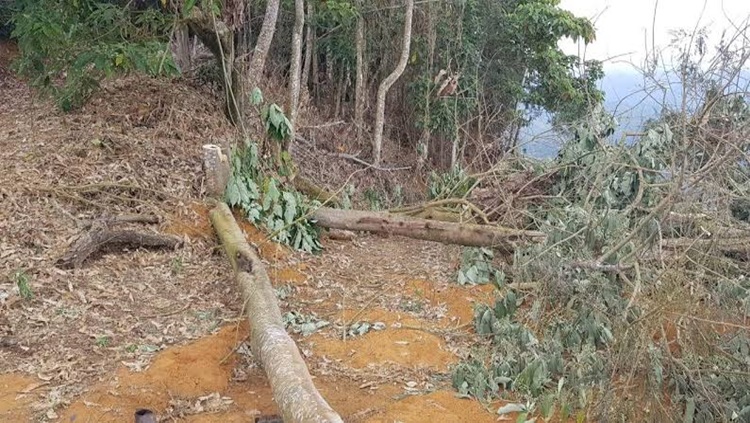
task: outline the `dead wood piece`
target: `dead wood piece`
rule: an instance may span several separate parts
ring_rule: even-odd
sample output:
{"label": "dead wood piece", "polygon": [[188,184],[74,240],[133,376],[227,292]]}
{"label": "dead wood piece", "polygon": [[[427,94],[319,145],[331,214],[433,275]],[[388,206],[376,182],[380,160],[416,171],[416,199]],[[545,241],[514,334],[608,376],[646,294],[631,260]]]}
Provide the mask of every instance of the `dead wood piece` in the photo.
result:
{"label": "dead wood piece", "polygon": [[89,229],[96,224],[101,224],[105,226],[110,227],[120,224],[131,223],[139,223],[156,224],[160,222],[159,216],[152,215],[134,214],[132,215],[123,215],[105,218],[97,220],[84,220],[82,223],[82,228]]}
{"label": "dead wood piece", "polygon": [[247,242],[227,205],[220,202],[210,213],[210,219],[231,263],[235,277],[241,291],[250,327],[250,345],[255,357],[259,359],[271,385],[274,397],[285,422],[305,423],[309,422],[334,423],[344,422],[341,418],[328,404],[315,387],[306,365],[295,343],[285,330],[275,292],[260,258]]}
{"label": "dead wood piece", "polygon": [[327,234],[328,238],[335,240],[348,241],[352,240],[357,236],[354,232],[346,230],[334,229],[330,229]]}
{"label": "dead wood piece", "polygon": [[224,191],[231,175],[231,167],[227,156],[222,151],[220,146],[211,144],[207,144],[203,146],[203,167],[206,177],[206,192],[209,197],[219,199],[224,195]]}
{"label": "dead wood piece", "polygon": [[80,267],[86,259],[93,254],[106,248],[117,246],[124,246],[174,249],[181,243],[181,239],[173,236],[127,230],[94,229],[79,238],[68,251],[65,255],[58,260],[56,264],[58,267],[67,269]]}
{"label": "dead wood piece", "polygon": [[319,208],[313,213],[312,218],[321,227],[359,231],[365,231],[379,233],[386,233],[420,239],[452,244],[479,247],[492,247],[505,252],[512,252],[515,248],[515,242],[528,241],[537,242],[545,239],[545,234],[541,232],[509,229],[495,226],[436,221],[409,217],[380,212],[374,212],[325,208]]}

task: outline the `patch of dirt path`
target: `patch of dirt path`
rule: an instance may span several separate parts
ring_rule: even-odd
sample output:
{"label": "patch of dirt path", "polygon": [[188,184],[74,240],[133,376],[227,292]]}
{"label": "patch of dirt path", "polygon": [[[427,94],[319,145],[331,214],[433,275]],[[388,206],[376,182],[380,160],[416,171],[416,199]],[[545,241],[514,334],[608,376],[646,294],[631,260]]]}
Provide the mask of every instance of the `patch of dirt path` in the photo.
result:
{"label": "patch of dirt path", "polygon": [[[245,343],[247,329],[239,317],[241,307],[227,261],[217,247],[201,196],[200,146],[206,142],[219,142],[234,136],[209,94],[181,83],[131,77],[108,82],[85,108],[65,116],[46,101],[34,100],[29,89],[2,67],[0,74],[0,323],[0,421],[130,422],[136,407],[152,408],[161,416],[189,422],[246,422],[254,415],[276,413],[269,385]],[[328,321],[329,325],[310,336],[294,334],[320,390],[334,408],[350,422],[496,421],[494,415],[477,402],[456,398],[449,385],[449,369],[477,342],[470,326],[475,301],[492,301],[493,291],[487,287],[459,287],[451,282],[461,249],[397,237],[362,236],[346,242],[324,239],[325,251],[317,257],[295,253],[271,243],[252,225],[242,224],[250,242],[259,249],[275,287],[279,290],[281,310]],[[186,243],[176,251],[122,251],[105,253],[70,271],[53,266],[91,219],[134,213],[159,215],[161,223],[140,229],[180,235]],[[375,323],[378,327],[355,337],[352,328]]]}

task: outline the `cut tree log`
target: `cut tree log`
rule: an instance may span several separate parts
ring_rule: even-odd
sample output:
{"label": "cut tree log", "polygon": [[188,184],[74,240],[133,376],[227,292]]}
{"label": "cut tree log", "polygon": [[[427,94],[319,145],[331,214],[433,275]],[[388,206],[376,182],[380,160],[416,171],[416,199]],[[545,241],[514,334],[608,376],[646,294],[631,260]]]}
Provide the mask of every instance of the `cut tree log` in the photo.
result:
{"label": "cut tree log", "polygon": [[227,205],[219,202],[210,213],[210,219],[231,263],[235,277],[241,291],[250,326],[250,343],[254,356],[260,361],[272,388],[274,398],[281,412],[285,422],[305,423],[310,422],[344,422],[341,418],[327,403],[315,388],[305,363],[295,343],[285,330],[275,292],[260,258],[247,242]]}
{"label": "cut tree log", "polygon": [[447,222],[409,217],[382,212],[375,212],[326,208],[318,208],[311,217],[320,227],[391,234],[425,240],[476,247],[492,247],[504,252],[511,252],[515,250],[515,243],[524,241],[537,242],[545,240],[545,234],[541,232],[517,230],[494,226]]}
{"label": "cut tree log", "polygon": [[275,292],[260,258],[247,242],[228,206],[219,200],[223,195],[231,170],[229,162],[218,145],[203,145],[203,168],[206,173],[208,203],[215,205],[210,212],[210,220],[227,254],[243,299],[243,308],[250,324],[250,344],[253,354],[260,362],[268,378],[277,404],[285,422],[294,423],[338,423],[344,421],[327,403],[316,389],[305,363],[295,343],[285,330]]}
{"label": "cut tree log", "polygon": [[70,248],[56,263],[58,267],[66,269],[81,267],[85,260],[97,252],[116,246],[124,246],[158,248],[174,249],[181,243],[181,239],[174,236],[123,229],[119,230],[109,229],[111,225],[129,222],[151,222],[154,217],[146,216],[125,216],[120,218],[106,219],[85,224],[92,228],[77,240]]}

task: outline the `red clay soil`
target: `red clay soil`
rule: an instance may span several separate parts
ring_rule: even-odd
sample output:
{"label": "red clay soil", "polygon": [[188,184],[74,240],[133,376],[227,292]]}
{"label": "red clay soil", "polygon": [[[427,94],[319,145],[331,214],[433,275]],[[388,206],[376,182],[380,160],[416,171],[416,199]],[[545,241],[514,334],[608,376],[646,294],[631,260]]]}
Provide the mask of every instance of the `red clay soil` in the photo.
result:
{"label": "red clay soil", "polygon": [[[188,410],[181,421],[192,422],[246,422],[256,415],[277,413],[269,386],[261,370],[257,369],[243,381],[233,381],[233,370],[238,360],[237,354],[233,354],[235,347],[248,334],[245,325],[224,327],[215,334],[187,345],[168,349],[156,356],[147,371],[135,373],[124,367],[101,381],[61,413],[60,422],[131,422],[134,411],[139,408],[148,408],[160,413],[183,400],[193,404],[202,397],[217,393],[225,400],[212,410],[210,404],[206,404],[202,413],[190,415]],[[457,398],[453,391],[441,390],[425,395],[397,397],[401,387],[385,385],[375,390],[346,379],[322,376],[316,379],[317,386],[335,409],[350,422],[457,422],[461,421],[492,422],[496,419],[477,402]],[[26,406],[31,402],[34,387],[39,384],[32,378],[10,375],[0,376],[0,420],[5,421],[25,421],[30,417]],[[368,351],[385,350],[384,354],[394,358],[399,355],[388,349],[401,350],[375,337],[358,345],[369,345]],[[178,417],[180,411],[177,406],[174,412]]]}

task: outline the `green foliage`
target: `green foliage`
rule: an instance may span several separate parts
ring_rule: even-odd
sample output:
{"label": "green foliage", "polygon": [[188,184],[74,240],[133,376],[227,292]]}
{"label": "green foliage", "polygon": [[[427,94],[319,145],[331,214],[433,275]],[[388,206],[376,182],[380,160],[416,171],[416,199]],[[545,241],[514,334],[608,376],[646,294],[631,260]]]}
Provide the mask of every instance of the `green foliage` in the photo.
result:
{"label": "green foliage", "polygon": [[333,0],[319,3],[313,21],[318,33],[327,35],[318,39],[318,47],[320,52],[327,52],[331,54],[326,58],[336,62],[331,66],[337,66],[336,72],[343,74],[348,71],[353,73],[356,60],[356,55],[354,43],[356,18],[360,15],[361,11],[357,9],[354,1],[344,0]]}
{"label": "green foliage", "polygon": [[331,324],[328,321],[321,319],[315,314],[304,314],[292,311],[284,314],[282,317],[285,327],[295,333],[301,334],[304,336],[309,336]]}
{"label": "green foliage", "polygon": [[19,291],[19,295],[25,300],[31,300],[34,296],[33,291],[31,288],[29,275],[23,270],[19,270],[14,272],[11,278],[14,283]]}
{"label": "green foliage", "polygon": [[391,203],[393,207],[400,207],[403,205],[404,201],[403,187],[399,184],[394,187],[393,190],[391,197]]}
{"label": "green foliage", "polygon": [[320,206],[314,202],[310,202],[298,192],[284,189],[277,178],[262,175],[257,146],[254,142],[243,149],[234,151],[232,155],[232,173],[225,192],[225,200],[231,206],[241,208],[248,220],[263,227],[270,232],[274,241],[289,245],[293,248],[308,252],[315,252],[321,249],[317,227],[308,218],[313,207]]}
{"label": "green foliage", "polygon": [[95,341],[95,345],[100,348],[105,348],[109,346],[111,342],[111,339],[107,336],[99,336],[101,337],[97,337]]}
{"label": "green foliage", "polygon": [[656,183],[665,181],[663,172],[668,168],[671,152],[675,146],[671,130],[668,126],[663,125],[649,130],[640,141],[632,145],[610,145],[589,129],[583,128],[577,130],[574,139],[566,143],[558,154],[557,163],[562,168],[553,192],[566,198],[572,203],[591,204],[597,208],[623,209],[629,206],[648,207],[655,205],[658,199],[663,197],[664,192],[654,187]]}
{"label": "green foliage", "polygon": [[[509,291],[492,306],[478,306],[475,321],[476,332],[492,341],[454,371],[454,385],[461,394],[487,399],[502,397],[502,390],[514,391],[532,405],[525,409],[549,417],[557,407],[560,416],[572,416],[576,409],[599,413],[602,420],[616,415],[608,400],[593,403],[591,398],[605,398],[614,395],[610,385],[618,379],[614,375],[625,371],[646,376],[645,387],[657,393],[669,392],[671,411],[678,410],[686,422],[741,421],[750,410],[750,382],[746,377],[750,337],[740,331],[722,335],[711,330],[686,331],[679,335],[680,355],[676,357],[665,340],[653,340],[653,325],[637,330],[642,323],[663,318],[650,316],[675,303],[682,308],[682,295],[688,295],[685,284],[701,292],[701,308],[710,308],[710,315],[750,316],[750,284],[744,276],[744,264],[729,267],[725,258],[709,258],[704,251],[687,261],[688,265],[673,270],[643,258],[661,233],[660,221],[669,210],[653,209],[669,195],[672,181],[666,172],[692,160],[682,156],[669,124],[652,124],[645,135],[633,144],[607,145],[593,127],[580,127],[552,165],[554,197],[531,210],[532,218],[547,235],[546,244],[516,248],[510,273],[514,283],[534,283],[541,287],[529,298],[530,308],[518,309],[520,299]],[[609,251],[603,264],[623,266],[622,271],[603,271],[585,264],[596,263]],[[668,310],[663,317],[675,318]]]}
{"label": "green foliage", "polygon": [[348,327],[346,334],[348,337],[352,337],[361,336],[373,330],[378,331],[385,329],[386,327],[385,323],[381,322],[376,322],[372,323],[366,322],[354,322]]}
{"label": "green foliage", "polygon": [[605,323],[585,310],[570,313],[575,318],[573,325],[562,321],[549,327],[541,340],[514,318],[520,299],[511,290],[505,296],[497,300],[494,308],[483,305],[476,308],[475,328],[478,334],[488,337],[493,345],[483,353],[489,356],[485,359],[478,358],[460,364],[453,373],[453,384],[460,394],[473,396],[482,399],[498,398],[500,389],[514,391],[532,398],[541,398],[545,401],[543,414],[549,415],[553,399],[560,395],[563,385],[585,398],[585,391],[603,383],[608,377],[607,366],[600,348],[611,341],[612,337]]}
{"label": "green foliage", "polygon": [[[281,108],[275,104],[269,104],[271,105],[264,106],[261,111],[261,117],[264,123],[268,135],[277,142],[281,142],[289,138],[292,133],[292,127],[291,123],[286,116]],[[253,97],[252,101],[255,102],[257,98]],[[258,101],[262,101],[262,98]]]}
{"label": "green foliage", "polygon": [[15,28],[12,35],[17,38],[22,54],[15,65],[20,74],[29,79],[32,86],[45,94],[52,95],[61,109],[68,111],[81,106],[98,89],[100,81],[107,77],[132,71],[142,72],[151,75],[169,75],[177,72],[166,44],[171,23],[168,17],[156,10],[135,11],[112,3],[89,0],[18,0],[18,8],[13,17]]}
{"label": "green foliage", "polygon": [[481,47],[482,61],[483,88],[495,110],[505,109],[511,111],[516,110],[516,105],[523,104],[532,109],[543,108],[554,115],[561,114],[563,122],[581,116],[603,100],[603,95],[595,83],[604,75],[600,62],[587,61],[579,65],[580,58],[562,53],[557,43],[563,38],[580,39],[589,44],[595,37],[593,25],[586,18],[580,18],[561,8],[558,0],[514,0],[505,2],[482,1],[481,14],[483,21],[481,26],[484,30]]}
{"label": "green foliage", "polygon": [[461,266],[457,274],[457,282],[461,285],[471,285],[486,284],[492,282],[498,287],[502,287],[505,280],[505,274],[500,270],[494,268],[493,263],[494,254],[492,250],[488,248],[464,248],[461,260]]}
{"label": "green foliage", "polygon": [[347,210],[352,208],[352,198],[356,191],[356,187],[352,184],[347,184],[342,193],[341,194],[341,208]]}
{"label": "green foliage", "polygon": [[462,198],[468,195],[476,182],[476,179],[466,174],[464,170],[459,166],[455,166],[448,172],[440,174],[433,172],[430,173],[429,182],[429,190],[428,194],[430,199],[438,200],[452,198]]}
{"label": "green foliage", "polygon": [[383,200],[380,194],[377,190],[371,188],[367,188],[363,194],[365,198],[369,205],[370,210],[377,211],[383,209]]}
{"label": "green foliage", "polygon": [[182,257],[178,256],[179,257],[174,257],[171,261],[170,266],[172,275],[177,275],[181,273],[184,269],[184,261]]}

